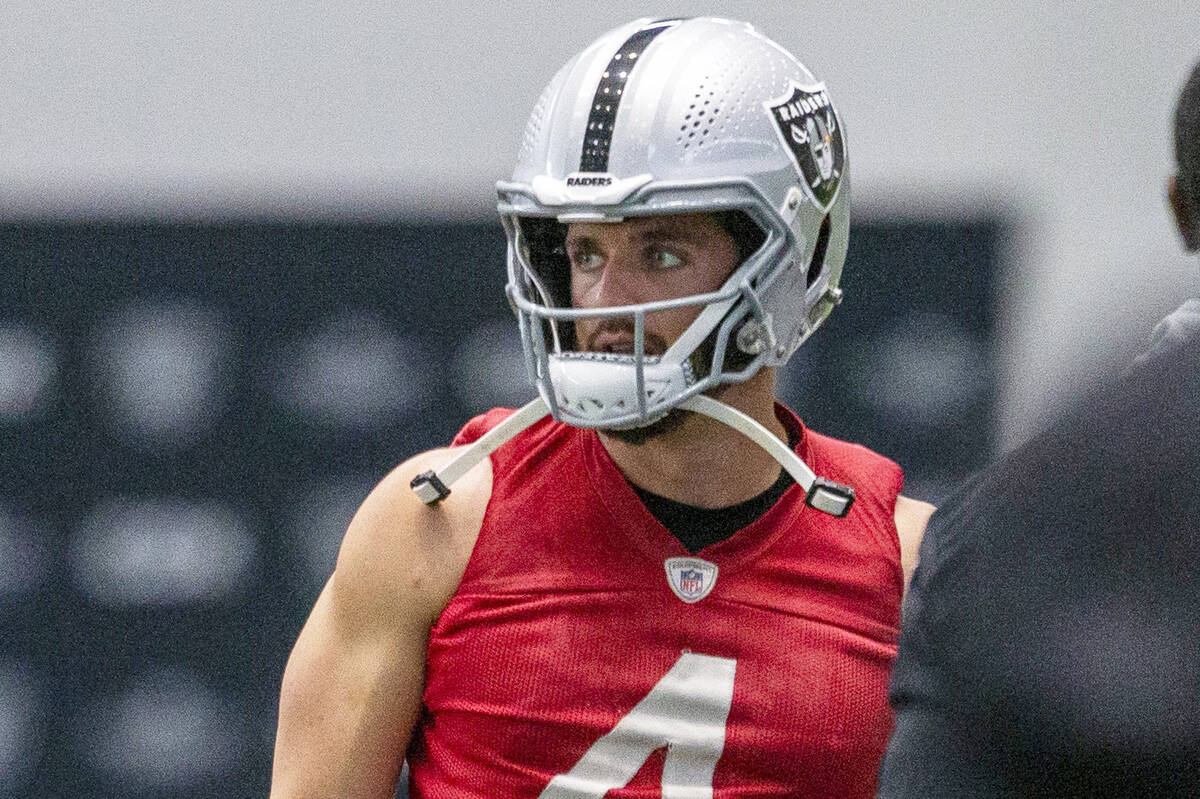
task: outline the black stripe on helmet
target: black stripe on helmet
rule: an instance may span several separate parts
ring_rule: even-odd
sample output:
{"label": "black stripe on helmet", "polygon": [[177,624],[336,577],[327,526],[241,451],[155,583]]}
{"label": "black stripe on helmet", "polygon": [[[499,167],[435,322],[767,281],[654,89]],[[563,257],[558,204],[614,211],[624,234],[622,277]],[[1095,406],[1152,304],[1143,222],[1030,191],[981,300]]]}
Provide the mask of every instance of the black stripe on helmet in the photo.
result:
{"label": "black stripe on helmet", "polygon": [[666,19],[652,22],[631,35],[618,49],[612,57],[597,86],[588,120],[579,168],[579,172],[606,172],[615,119],[625,85],[639,57],[654,38],[664,31],[682,21],[681,19]]}

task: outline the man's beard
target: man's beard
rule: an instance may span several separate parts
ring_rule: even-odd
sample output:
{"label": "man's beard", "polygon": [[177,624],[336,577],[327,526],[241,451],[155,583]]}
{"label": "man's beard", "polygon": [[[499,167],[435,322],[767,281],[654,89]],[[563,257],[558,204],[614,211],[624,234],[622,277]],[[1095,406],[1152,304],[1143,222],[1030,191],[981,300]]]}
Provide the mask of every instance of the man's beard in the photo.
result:
{"label": "man's beard", "polygon": [[634,428],[620,429],[601,429],[605,435],[619,440],[630,445],[639,446],[654,438],[673,432],[681,427],[695,413],[674,407],[664,417],[648,425]]}
{"label": "man's beard", "polygon": [[[689,419],[698,414],[689,410],[678,408],[673,408],[662,418],[650,424],[641,427],[625,429],[601,429],[603,433],[631,445],[640,446],[650,440],[676,431]],[[727,384],[719,384],[702,393],[717,400],[731,387]]]}

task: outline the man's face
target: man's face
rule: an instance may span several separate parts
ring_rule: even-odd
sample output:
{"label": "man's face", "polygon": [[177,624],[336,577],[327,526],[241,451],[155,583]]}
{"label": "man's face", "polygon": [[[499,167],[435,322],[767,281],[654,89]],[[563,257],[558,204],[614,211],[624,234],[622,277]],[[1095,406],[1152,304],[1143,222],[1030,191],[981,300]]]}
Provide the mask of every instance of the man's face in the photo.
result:
{"label": "man's face", "polygon": [[[737,266],[737,249],[731,236],[707,213],[635,217],[619,223],[570,223],[564,248],[570,261],[572,305],[577,308],[593,308],[639,304],[716,291]],[[630,354],[634,352],[634,325],[632,316],[616,318],[582,319],[575,322],[578,345],[581,350]],[[645,353],[661,356],[701,312],[697,305],[647,314],[645,322]]]}

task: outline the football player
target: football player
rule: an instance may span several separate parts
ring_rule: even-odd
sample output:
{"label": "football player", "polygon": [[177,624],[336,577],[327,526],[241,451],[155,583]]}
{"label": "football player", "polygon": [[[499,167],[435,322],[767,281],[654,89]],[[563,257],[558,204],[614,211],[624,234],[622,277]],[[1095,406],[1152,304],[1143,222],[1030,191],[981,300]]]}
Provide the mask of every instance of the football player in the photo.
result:
{"label": "football player", "polygon": [[711,18],[638,20],[606,33],[568,62],[549,82],[529,119],[512,178],[498,184],[500,214],[508,237],[508,287],[538,398],[519,411],[495,410],[468,422],[449,449],[421,454],[398,467],[368,497],[349,527],[334,572],[295,645],[283,681],[272,796],[389,797],[406,758],[413,796],[498,797],[770,796],[871,798],[891,719],[885,693],[898,635],[904,560],[933,508],[901,495],[902,470],[881,454],[813,432],[775,399],[775,372],[837,306],[848,235],[849,176],[845,129],[826,88],[795,57],[745,23]]}

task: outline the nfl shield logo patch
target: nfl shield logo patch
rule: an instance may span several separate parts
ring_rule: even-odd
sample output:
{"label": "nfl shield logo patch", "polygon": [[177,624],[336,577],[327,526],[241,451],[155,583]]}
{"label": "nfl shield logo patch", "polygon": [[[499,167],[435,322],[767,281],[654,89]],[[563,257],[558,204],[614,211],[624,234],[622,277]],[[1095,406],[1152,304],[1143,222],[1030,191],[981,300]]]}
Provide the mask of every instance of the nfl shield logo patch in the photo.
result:
{"label": "nfl shield logo patch", "polygon": [[792,81],[788,93],[768,101],[764,105],[775,123],[777,132],[799,173],[810,197],[822,212],[827,212],[836,196],[845,167],[845,146],[840,122],[831,104],[824,83],[806,88]]}
{"label": "nfl shield logo patch", "polygon": [[716,564],[698,558],[682,557],[668,558],[664,563],[669,585],[677,597],[688,604],[703,600],[712,590],[717,578],[718,568]]}

